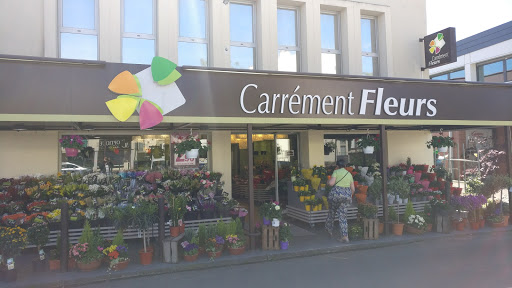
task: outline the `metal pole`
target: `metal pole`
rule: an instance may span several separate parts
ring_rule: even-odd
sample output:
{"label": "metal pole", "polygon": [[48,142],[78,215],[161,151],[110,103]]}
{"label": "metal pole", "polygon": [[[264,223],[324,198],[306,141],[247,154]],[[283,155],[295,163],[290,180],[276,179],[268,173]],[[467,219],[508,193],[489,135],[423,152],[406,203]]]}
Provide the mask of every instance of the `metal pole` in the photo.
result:
{"label": "metal pole", "polygon": [[275,161],[275,182],[274,180],[275,186],[275,200],[278,201],[279,201],[279,195],[278,188],[279,190],[278,168],[278,163],[277,154],[278,156],[277,149],[277,133],[274,133],[274,143]]}
{"label": "metal pole", "polygon": [[158,211],[159,215],[158,230],[158,245],[159,251],[158,251],[162,262],[164,262],[163,243],[165,236],[165,230],[164,232],[165,227],[164,223],[165,219],[164,199],[159,197],[158,201]]}
{"label": "metal pole", "polygon": [[61,232],[60,243],[61,241],[60,262],[61,263],[60,270],[62,272],[68,272],[68,255],[69,249],[68,244],[69,240],[68,236],[69,222],[69,207],[67,202],[63,201],[61,204]]}
{"label": "metal pole", "polygon": [[249,229],[250,233],[249,233],[251,240],[251,250],[254,250],[256,248],[255,241],[255,218],[254,214],[255,210],[254,203],[254,189],[253,184],[254,180],[253,169],[253,161],[254,163],[253,154],[252,128],[252,124],[247,124],[247,132],[248,168],[248,180],[249,202]]}
{"label": "metal pole", "polygon": [[[512,158],[511,133],[512,135],[510,126],[506,126],[505,129],[505,140],[507,163],[507,169],[509,177],[512,177]],[[509,200],[508,198],[509,204],[509,211],[512,211],[512,210],[510,210],[512,207],[512,192],[510,188],[510,186],[508,190]],[[509,220],[509,225],[511,225],[510,222]]]}
{"label": "metal pole", "polygon": [[[465,159],[466,161],[465,154],[465,144],[463,144],[463,161],[464,159],[463,163],[463,167],[464,183],[464,192],[466,189],[466,163]],[[459,181],[459,189],[460,187],[460,179]],[[459,180],[460,178],[460,172],[459,174]]]}
{"label": "metal pole", "polygon": [[388,215],[387,185],[388,173],[387,171],[388,163],[387,132],[384,125],[380,125],[381,145],[381,159],[382,179],[382,184],[383,192],[382,190],[383,204],[384,227],[385,235],[389,235]]}

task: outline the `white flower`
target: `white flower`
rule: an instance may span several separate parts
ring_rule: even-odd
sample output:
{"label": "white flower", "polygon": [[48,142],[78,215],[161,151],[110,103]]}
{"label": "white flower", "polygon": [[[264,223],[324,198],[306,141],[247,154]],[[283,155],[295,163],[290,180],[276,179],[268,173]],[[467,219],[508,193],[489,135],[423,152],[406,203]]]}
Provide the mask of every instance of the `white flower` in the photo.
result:
{"label": "white flower", "polygon": [[280,210],[280,206],[278,205],[276,205],[275,208],[275,210]]}

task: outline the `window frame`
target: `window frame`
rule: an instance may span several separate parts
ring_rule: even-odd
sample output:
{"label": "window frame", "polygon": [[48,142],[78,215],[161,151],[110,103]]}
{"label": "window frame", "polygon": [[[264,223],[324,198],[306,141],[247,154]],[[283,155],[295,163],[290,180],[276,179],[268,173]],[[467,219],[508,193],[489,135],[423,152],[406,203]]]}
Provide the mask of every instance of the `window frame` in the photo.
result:
{"label": "window frame", "polygon": [[[509,55],[502,58],[493,59],[488,61],[483,62],[476,65],[477,77],[477,81],[480,82],[485,82],[484,79],[480,79],[480,68],[482,68],[486,65],[495,63],[502,62],[502,66],[503,68],[502,73],[503,79],[503,83],[511,83],[512,79],[508,79],[507,76],[507,60],[508,60],[512,59],[512,55]],[[500,82],[486,82],[489,83],[502,83]],[[481,75],[484,77],[486,76]]]}
{"label": "window frame", "polygon": [[[380,56],[379,54],[380,50],[379,43],[378,38],[379,40],[378,29],[378,21],[377,17],[373,16],[365,15],[361,15],[360,20],[360,24],[362,19],[367,19],[373,21],[374,31],[375,31],[375,35],[371,35],[375,42],[375,48],[376,52],[369,52],[363,51],[362,46],[361,44],[361,65],[362,63],[362,57],[369,57],[376,58],[378,65],[377,69],[378,73],[378,75],[373,75],[371,76],[376,77],[380,76]],[[360,32],[360,37],[362,37],[362,28]]]}
{"label": "window frame", "polygon": [[[466,76],[465,72],[465,68],[461,68],[463,69],[458,69],[446,71],[442,73],[433,75],[431,76],[430,77],[431,80],[444,81],[466,81],[465,79],[463,80],[454,80],[451,78],[451,74],[456,72],[463,71],[464,71],[464,76]],[[442,75],[447,75],[448,80],[433,79],[433,78],[441,76],[444,76]]]}
{"label": "window frame", "polygon": [[151,0],[153,3],[152,7],[153,13],[152,22],[152,34],[140,33],[129,32],[125,32],[125,0],[121,0],[121,62],[125,64],[123,57],[123,38],[141,39],[150,40],[154,40],[155,45],[154,46],[154,55],[157,56],[157,36],[156,38],[157,30],[157,13],[156,4],[157,6],[156,0]]}
{"label": "window frame", "polygon": [[61,38],[62,33],[74,34],[85,35],[93,35],[97,37],[97,57],[96,61],[100,59],[100,51],[99,46],[100,48],[99,29],[99,0],[93,0],[95,8],[94,9],[94,23],[95,29],[89,29],[69,27],[64,27],[63,22],[63,0],[58,0],[58,12],[57,10],[58,17],[58,57],[62,59],[61,52],[61,46],[62,36]]}
{"label": "window frame", "polygon": [[[181,0],[178,0],[178,27],[177,25],[178,33],[178,47],[180,42],[198,44],[196,43],[202,44],[206,44],[207,54],[206,52],[207,57],[206,61],[207,67],[210,66],[210,49],[210,33],[209,28],[210,30],[209,17],[210,19],[209,10],[209,2],[208,0],[204,0],[205,4],[205,10],[204,8],[205,18],[205,38],[189,37],[182,37],[180,34],[180,22],[181,16],[179,10],[180,12],[180,7],[179,7]],[[179,49],[178,52],[179,54]]]}
{"label": "window frame", "polygon": [[278,60],[279,62],[279,51],[283,50],[284,51],[294,51],[296,52],[297,70],[296,72],[300,72],[302,67],[301,63],[302,65],[301,56],[302,56],[301,49],[301,38],[300,36],[301,32],[300,11],[299,7],[287,6],[279,6],[278,5],[277,10],[290,10],[295,11],[295,34],[296,45],[299,45],[297,46],[287,46],[279,45],[279,36],[277,40],[278,46],[278,54],[277,52]]}
{"label": "window frame", "polygon": [[[326,49],[321,47],[321,54],[332,54],[337,55],[336,66],[336,74],[341,74],[342,68],[342,61],[341,38],[341,21],[340,13],[333,11],[320,11],[320,17],[322,14],[334,16],[335,18],[335,36],[334,34],[335,40],[335,49]],[[322,26],[320,24],[320,30],[322,30]]]}
{"label": "window frame", "polygon": [[[229,5],[233,4],[238,5],[246,5],[252,7],[252,42],[235,41],[231,41],[231,30],[230,31],[230,63],[231,61],[231,46],[238,47],[249,48],[253,48],[253,70],[257,68],[257,48],[256,41],[257,29],[256,16],[257,18],[256,9],[256,5],[254,2],[234,1],[229,3]],[[231,17],[229,27],[231,28]],[[229,8],[231,13],[231,5]]]}

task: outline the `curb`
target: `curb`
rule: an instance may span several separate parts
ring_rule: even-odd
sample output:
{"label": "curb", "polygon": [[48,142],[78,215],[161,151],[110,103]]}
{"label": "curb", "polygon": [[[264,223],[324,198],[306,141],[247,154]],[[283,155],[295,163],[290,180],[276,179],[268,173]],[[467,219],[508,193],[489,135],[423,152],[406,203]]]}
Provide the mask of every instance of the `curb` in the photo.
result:
{"label": "curb", "polygon": [[232,266],[252,264],[270,261],[277,261],[286,260],[303,257],[310,257],[334,253],[375,249],[395,246],[404,245],[432,240],[449,238],[477,234],[489,234],[497,232],[512,232],[512,226],[505,229],[495,229],[484,231],[471,231],[445,234],[441,234],[429,237],[419,237],[415,239],[410,239],[393,241],[378,243],[365,242],[349,245],[310,249],[306,250],[281,252],[264,255],[257,255],[246,258],[242,258],[228,259],[215,262],[202,263],[192,264],[184,266],[177,266],[171,265],[167,268],[160,268],[149,270],[134,272],[114,274],[107,274],[98,276],[90,277],[75,278],[71,280],[57,281],[47,283],[43,283],[24,285],[15,284],[15,287],[46,287],[51,288],[55,287],[80,286],[112,281],[174,273],[209,269]]}

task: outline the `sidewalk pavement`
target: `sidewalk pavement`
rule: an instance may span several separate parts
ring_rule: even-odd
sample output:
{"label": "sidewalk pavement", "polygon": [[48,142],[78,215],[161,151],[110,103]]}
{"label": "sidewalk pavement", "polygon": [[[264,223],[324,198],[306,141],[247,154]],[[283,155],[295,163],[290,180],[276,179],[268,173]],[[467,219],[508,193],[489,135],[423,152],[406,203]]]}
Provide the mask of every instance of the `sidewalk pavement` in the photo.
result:
{"label": "sidewalk pavement", "polygon": [[228,266],[232,266],[269,261],[274,261],[302,257],[307,257],[331,253],[387,247],[443,238],[498,232],[512,232],[512,226],[500,228],[486,227],[476,231],[469,230],[461,231],[454,231],[448,234],[436,233],[432,232],[421,235],[404,234],[403,236],[382,236],[377,240],[359,240],[344,244],[328,238],[326,233],[322,232],[316,234],[306,233],[302,236],[295,236],[293,242],[291,242],[288,250],[265,251],[261,250],[250,251],[238,256],[232,256],[225,253],[220,257],[212,261],[202,255],[197,261],[192,263],[181,261],[177,264],[161,263],[157,259],[153,259],[153,264],[145,266],[132,262],[125,270],[108,272],[104,266],[98,270],[90,272],[76,272],[58,273],[54,272],[36,273],[24,273],[18,275],[18,282],[11,283],[0,282],[0,286],[5,287],[69,287],[115,280],[195,270],[207,269]]}

